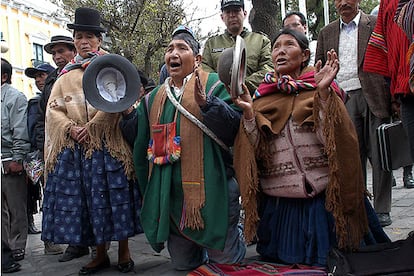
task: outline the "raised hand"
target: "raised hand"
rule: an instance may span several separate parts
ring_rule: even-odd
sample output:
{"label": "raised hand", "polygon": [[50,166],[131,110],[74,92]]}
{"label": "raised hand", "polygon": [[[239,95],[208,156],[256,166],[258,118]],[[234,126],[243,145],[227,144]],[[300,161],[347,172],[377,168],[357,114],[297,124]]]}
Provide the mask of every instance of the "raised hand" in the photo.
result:
{"label": "raised hand", "polygon": [[327,61],[325,65],[321,68],[322,63],[320,60],[316,63],[315,68],[315,81],[317,85],[322,98],[325,99],[328,97],[329,91],[329,87],[332,82],[336,76],[339,69],[339,62],[337,54],[332,48],[331,50],[327,52]]}
{"label": "raised hand", "polygon": [[206,94],[204,88],[201,83],[199,76],[199,70],[197,66],[194,71],[195,78],[194,93],[194,97],[196,102],[200,107],[200,108],[205,106],[207,101],[206,98]]}

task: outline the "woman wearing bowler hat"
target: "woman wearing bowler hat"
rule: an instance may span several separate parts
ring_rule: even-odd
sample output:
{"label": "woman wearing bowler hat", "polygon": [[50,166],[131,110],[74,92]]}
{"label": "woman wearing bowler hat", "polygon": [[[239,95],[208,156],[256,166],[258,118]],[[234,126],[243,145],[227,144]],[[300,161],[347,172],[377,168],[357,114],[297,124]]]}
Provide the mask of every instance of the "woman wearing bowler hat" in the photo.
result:
{"label": "woman wearing bowler hat", "polygon": [[75,12],[75,22],[67,27],[73,29],[74,43],[78,54],[62,71],[52,90],[48,103],[46,114],[45,162],[47,173],[47,179],[43,205],[42,240],[50,240],[58,244],[97,245],[96,258],[80,269],[79,275],[88,275],[110,266],[110,261],[105,249],[105,243],[111,241],[119,241],[117,269],[121,272],[128,272],[134,269],[134,263],[131,258],[128,246],[128,238],[140,232],[139,213],[141,202],[135,178],[131,149],[123,137],[118,126],[122,114],[116,113],[108,113],[97,110],[87,102],[82,85],[84,70],[93,59],[104,54],[100,49],[105,29],[100,26],[101,17],[98,11],[90,8],[78,8]]}

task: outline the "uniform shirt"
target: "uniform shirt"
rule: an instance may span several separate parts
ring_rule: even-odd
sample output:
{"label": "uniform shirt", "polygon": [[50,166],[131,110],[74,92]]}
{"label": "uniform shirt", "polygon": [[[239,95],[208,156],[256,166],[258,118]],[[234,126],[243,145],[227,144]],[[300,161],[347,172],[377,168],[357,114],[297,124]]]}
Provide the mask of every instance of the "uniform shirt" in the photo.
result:
{"label": "uniform shirt", "polygon": [[[246,47],[246,78],[245,83],[252,95],[255,91],[267,72],[273,71],[273,66],[271,58],[271,42],[266,36],[258,33],[250,32],[245,27],[240,35],[244,39]],[[217,67],[220,55],[227,48],[234,47],[235,45],[236,39],[226,30],[224,34],[219,35],[209,38],[206,42],[203,53],[202,64],[204,70],[208,72],[217,72]]]}

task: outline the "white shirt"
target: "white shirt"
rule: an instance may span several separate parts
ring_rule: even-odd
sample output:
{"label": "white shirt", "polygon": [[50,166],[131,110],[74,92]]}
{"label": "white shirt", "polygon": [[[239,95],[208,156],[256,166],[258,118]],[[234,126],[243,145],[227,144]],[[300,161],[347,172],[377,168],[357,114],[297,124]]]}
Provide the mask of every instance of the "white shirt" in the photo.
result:
{"label": "white shirt", "polygon": [[314,66],[315,62],[315,56],[317,45],[317,41],[315,40],[313,40],[309,42],[310,56],[310,58],[309,65]]}
{"label": "white shirt", "polygon": [[180,98],[180,97],[183,93],[184,90],[187,83],[191,78],[193,73],[191,73],[185,77],[183,81],[183,84],[181,88],[179,88],[175,86],[174,87],[174,83],[172,83],[172,87],[175,95],[177,97],[175,98]]}

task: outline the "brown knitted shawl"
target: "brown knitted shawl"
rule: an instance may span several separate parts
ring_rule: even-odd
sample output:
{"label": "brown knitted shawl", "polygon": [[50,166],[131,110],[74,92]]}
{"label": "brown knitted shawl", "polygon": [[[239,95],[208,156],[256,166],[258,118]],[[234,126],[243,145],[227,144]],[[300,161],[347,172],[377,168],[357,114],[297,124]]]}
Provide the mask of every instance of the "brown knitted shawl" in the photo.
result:
{"label": "brown knitted shawl", "polygon": [[326,191],[326,209],[331,212],[335,220],[336,233],[339,247],[348,249],[357,248],[368,229],[368,223],[364,205],[365,189],[360,161],[357,135],[353,124],[341,99],[333,92],[327,99],[322,122],[319,121],[319,112],[322,108],[320,103],[319,94],[311,91],[307,91],[297,95],[288,95],[276,93],[265,96],[254,101],[254,108],[256,115],[256,121],[259,131],[259,145],[256,150],[250,143],[242,121],[239,132],[236,138],[234,149],[234,166],[239,183],[242,199],[242,205],[245,211],[245,237],[248,242],[254,238],[259,218],[257,208],[257,203],[259,192],[259,180],[256,159],[265,155],[257,153],[261,149],[266,148],[266,136],[271,133],[276,134],[281,131],[290,117],[300,124],[313,122],[315,128],[323,127],[323,134],[326,140],[325,151],[328,157],[329,168],[330,168],[328,185]]}
{"label": "brown knitted shawl", "polygon": [[131,148],[123,137],[119,125],[121,117],[121,113],[107,113],[97,110],[87,103],[83,92],[82,83],[83,69],[74,69],[61,76],[54,85],[47,106],[45,132],[46,130],[45,143],[45,168],[47,172],[51,172],[54,168],[58,154],[65,148],[74,148],[75,142],[70,135],[70,130],[71,126],[83,126],[87,128],[90,138],[88,142],[83,145],[85,152],[85,157],[89,158],[94,150],[101,150],[104,145],[111,155],[122,162],[128,178],[131,179],[135,177]]}

